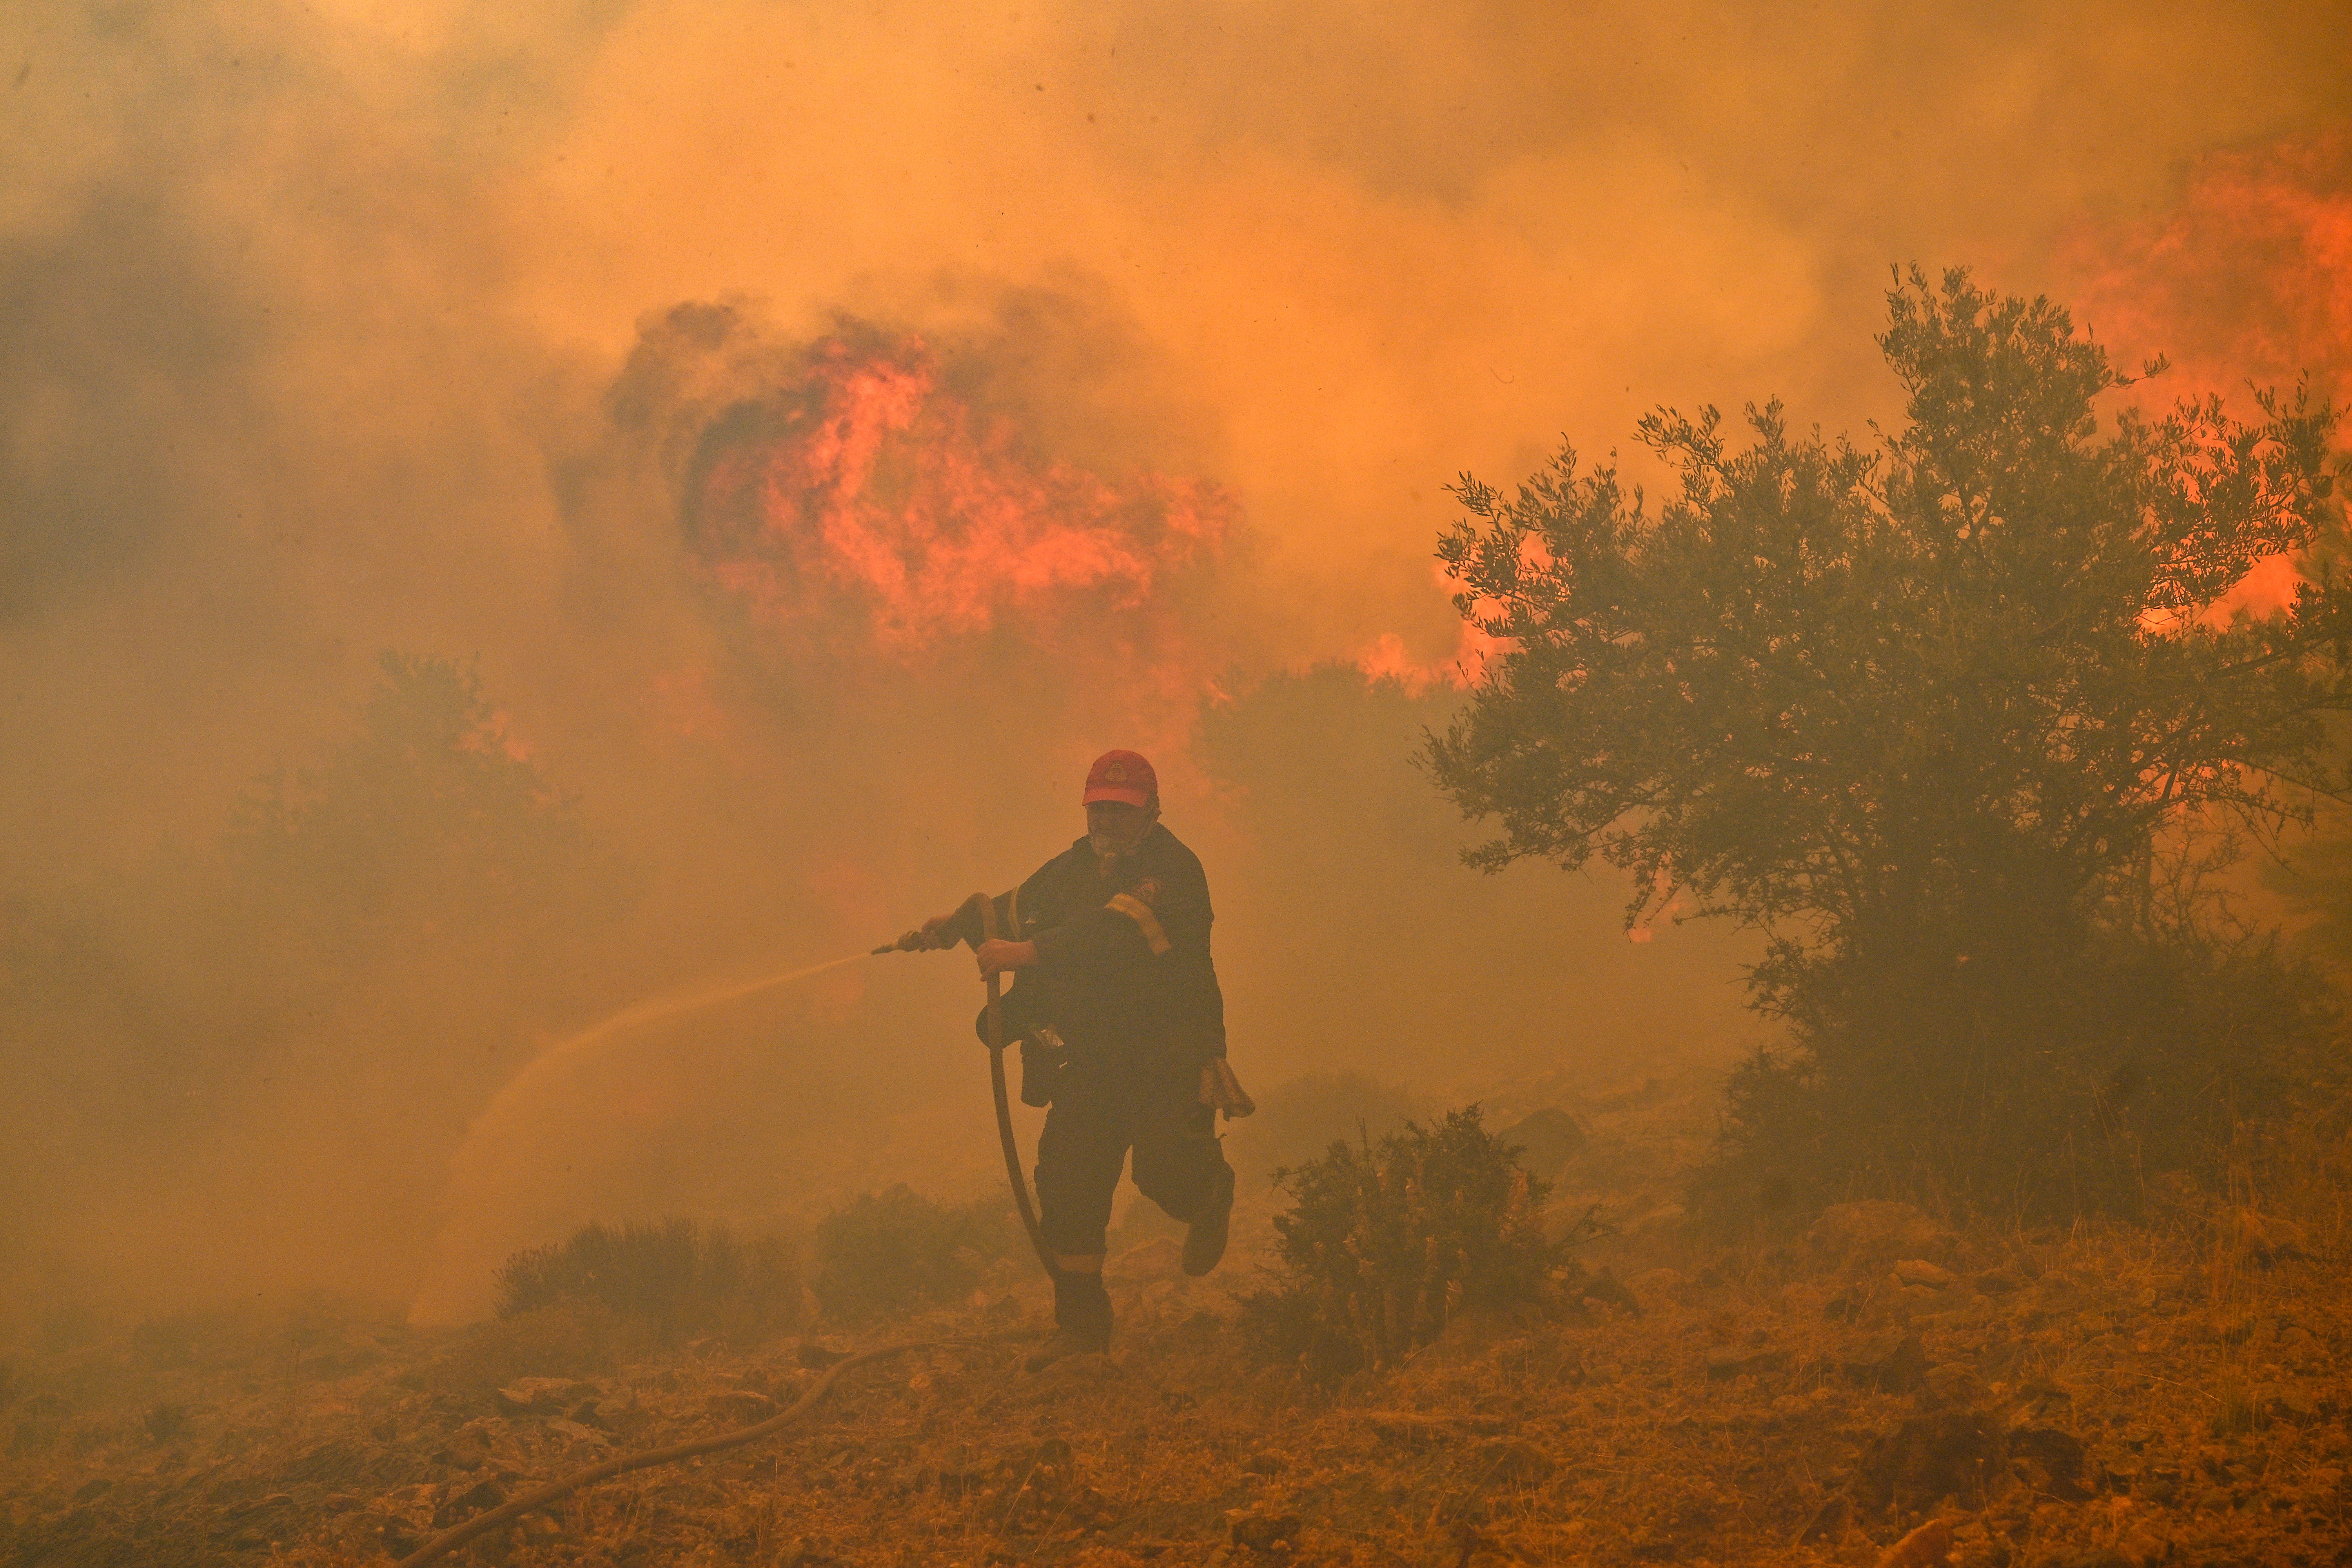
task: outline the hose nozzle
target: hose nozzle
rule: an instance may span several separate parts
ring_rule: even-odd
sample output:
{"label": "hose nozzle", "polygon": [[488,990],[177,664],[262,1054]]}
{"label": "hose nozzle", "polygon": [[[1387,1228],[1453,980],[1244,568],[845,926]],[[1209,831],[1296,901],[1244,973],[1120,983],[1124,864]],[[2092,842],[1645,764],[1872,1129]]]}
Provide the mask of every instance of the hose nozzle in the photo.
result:
{"label": "hose nozzle", "polygon": [[969,945],[976,951],[984,938],[983,907],[988,902],[984,895],[975,894],[958,908],[954,914],[907,931],[892,942],[872,949],[873,955],[899,952],[927,952],[946,951],[960,945]]}

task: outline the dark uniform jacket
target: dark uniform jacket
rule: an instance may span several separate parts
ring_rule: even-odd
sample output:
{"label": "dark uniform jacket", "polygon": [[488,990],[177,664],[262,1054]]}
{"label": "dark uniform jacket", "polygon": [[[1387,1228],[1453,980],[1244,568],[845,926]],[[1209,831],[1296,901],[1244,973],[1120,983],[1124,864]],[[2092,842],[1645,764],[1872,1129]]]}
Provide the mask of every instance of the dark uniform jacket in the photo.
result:
{"label": "dark uniform jacket", "polygon": [[[1003,1002],[1006,1039],[1036,1039],[1043,1028],[1058,1036],[1075,1066],[1115,1072],[1192,1068],[1225,1052],[1223,997],[1211,956],[1212,908],[1202,863],[1165,826],[1155,823],[1134,853],[1104,863],[1083,836],[997,903],[998,935],[1034,942],[1039,963],[1021,971]],[[985,1012],[977,1026],[986,1039]]]}

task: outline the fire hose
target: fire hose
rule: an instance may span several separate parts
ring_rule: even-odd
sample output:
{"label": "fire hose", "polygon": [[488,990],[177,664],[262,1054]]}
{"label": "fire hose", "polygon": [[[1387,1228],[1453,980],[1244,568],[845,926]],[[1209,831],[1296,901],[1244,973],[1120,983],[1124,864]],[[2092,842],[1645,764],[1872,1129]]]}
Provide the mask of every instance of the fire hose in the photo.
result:
{"label": "fire hose", "polygon": [[[1060,1276],[1058,1263],[1044,1239],[1027,1180],[1024,1173],[1011,1114],[1004,1057],[1006,1047],[1002,1018],[1001,975],[992,973],[986,978],[986,1026],[995,1116],[1007,1176],[1019,1215],[1037,1257],[1049,1279]],[[950,920],[965,928],[961,935],[940,943],[925,931],[908,931],[896,942],[873,949],[874,954],[931,950],[964,940],[975,950],[999,935],[994,900],[983,893],[973,893]],[[977,906],[976,922],[968,917]]]}
{"label": "fire hose", "polygon": [[832,1365],[790,1407],[752,1426],[632,1454],[616,1456],[545,1484],[444,1531],[394,1563],[394,1568],[422,1568],[475,1540],[497,1531],[532,1512],[545,1511],[551,1504],[583,1488],[627,1473],[744,1447],[790,1428],[816,1409],[844,1375],[862,1366],[907,1352],[995,1344],[1035,1337],[1037,1331],[1016,1330],[997,1333],[898,1342],[852,1354]]}
{"label": "fire hose", "polygon": [[421,1568],[473,1540],[501,1528],[527,1514],[541,1510],[578,1489],[625,1473],[744,1446],[790,1427],[814,1410],[845,1373],[864,1364],[898,1354],[954,1342],[936,1341],[897,1343],[854,1355],[831,1367],[793,1405],[776,1415],[745,1428],[628,1455],[618,1456],[547,1484],[449,1528],[399,1561],[395,1568]]}

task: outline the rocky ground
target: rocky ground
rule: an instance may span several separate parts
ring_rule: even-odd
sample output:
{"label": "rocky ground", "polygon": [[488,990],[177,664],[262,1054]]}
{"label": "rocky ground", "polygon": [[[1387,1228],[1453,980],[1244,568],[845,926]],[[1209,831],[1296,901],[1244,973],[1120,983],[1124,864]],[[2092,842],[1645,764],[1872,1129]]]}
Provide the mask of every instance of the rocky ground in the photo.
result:
{"label": "rocky ground", "polygon": [[10,1564],[380,1563],[514,1492],[618,1453],[748,1425],[782,1407],[842,1351],[919,1337],[936,1346],[851,1372],[813,1422],[754,1447],[604,1482],[457,1558],[532,1564],[1734,1563],[2042,1565],[2352,1563],[2344,1262],[2325,1214],[2184,1200],[2161,1227],[1957,1236],[1897,1205],[1845,1205],[1780,1246],[1707,1248],[1672,1209],[1671,1169],[1705,1131],[1704,1096],[1647,1082],[1586,1096],[1574,1108],[1591,1140],[1562,1173],[1561,1213],[1600,1205],[1623,1233],[1594,1248],[1641,1303],[1558,1321],[1468,1321],[1400,1367],[1328,1386],[1251,1360],[1235,1336],[1231,1289],[1252,1282],[1246,1255],[1211,1282],[1183,1281],[1165,1237],[1143,1242],[1113,1265],[1123,1329],[1114,1352],[1026,1376],[1017,1367],[1045,1293],[1010,1272],[959,1310],[845,1333],[653,1349],[560,1376],[508,1377],[482,1338],[421,1334],[344,1303],[162,1320],[123,1329],[60,1322],[16,1350],[0,1396],[0,1558]]}

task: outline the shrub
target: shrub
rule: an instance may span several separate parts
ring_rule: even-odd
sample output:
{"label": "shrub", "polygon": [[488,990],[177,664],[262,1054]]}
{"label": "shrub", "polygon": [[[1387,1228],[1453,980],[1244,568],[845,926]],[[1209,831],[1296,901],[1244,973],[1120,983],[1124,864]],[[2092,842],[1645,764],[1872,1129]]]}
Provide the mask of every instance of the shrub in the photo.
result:
{"label": "shrub", "polygon": [[785,1237],[770,1234],[743,1242],[723,1227],[703,1228],[690,1219],[674,1218],[654,1224],[588,1225],[560,1244],[523,1251],[509,1258],[498,1272],[499,1318],[511,1318],[566,1303],[595,1303],[618,1319],[644,1323],[663,1341],[688,1333],[719,1332],[737,1339],[795,1328],[801,1316],[801,1280],[796,1250]]}
{"label": "shrub", "polygon": [[820,1222],[815,1232],[816,1273],[812,1289],[827,1315],[855,1321],[943,1303],[971,1292],[990,1263],[1012,1254],[1019,1238],[1019,1228],[1006,1199],[983,1198],[959,1205],[944,1205],[899,1184],[879,1194],[863,1194]]}
{"label": "shrub", "polygon": [[[1848,1198],[1899,1198],[1950,1214],[1984,1213],[2011,1223],[2063,1220],[2089,1211],[2138,1216],[2151,1177],[2210,1170],[2246,1121],[2276,1121],[2293,1109],[2294,1085],[2315,1081],[2340,1033],[2318,982],[2262,939],[2228,943],[2178,932],[2160,942],[2135,933],[2102,933],[2098,939],[1979,976],[1967,969],[1925,975],[1882,958],[1847,967],[1831,1005],[1791,1015],[1792,1045],[1755,1054],[1731,1073],[1721,1148],[1692,1183],[1693,1212],[1729,1229],[1780,1208],[1787,1218]],[[2010,976],[2032,973],[2039,983],[2006,995]]]}
{"label": "shrub", "polygon": [[1412,1122],[1378,1139],[1333,1142],[1320,1158],[1276,1173],[1276,1182],[1293,1197],[1293,1207],[1275,1219],[1281,1284],[1244,1300],[1244,1326],[1260,1351],[1328,1373],[1380,1365],[1433,1340],[1466,1310],[1558,1303],[1573,1268],[1564,1244],[1546,1239],[1537,1215],[1548,1186],[1520,1169],[1517,1150],[1486,1131],[1475,1106],[1451,1111],[1432,1127]]}

